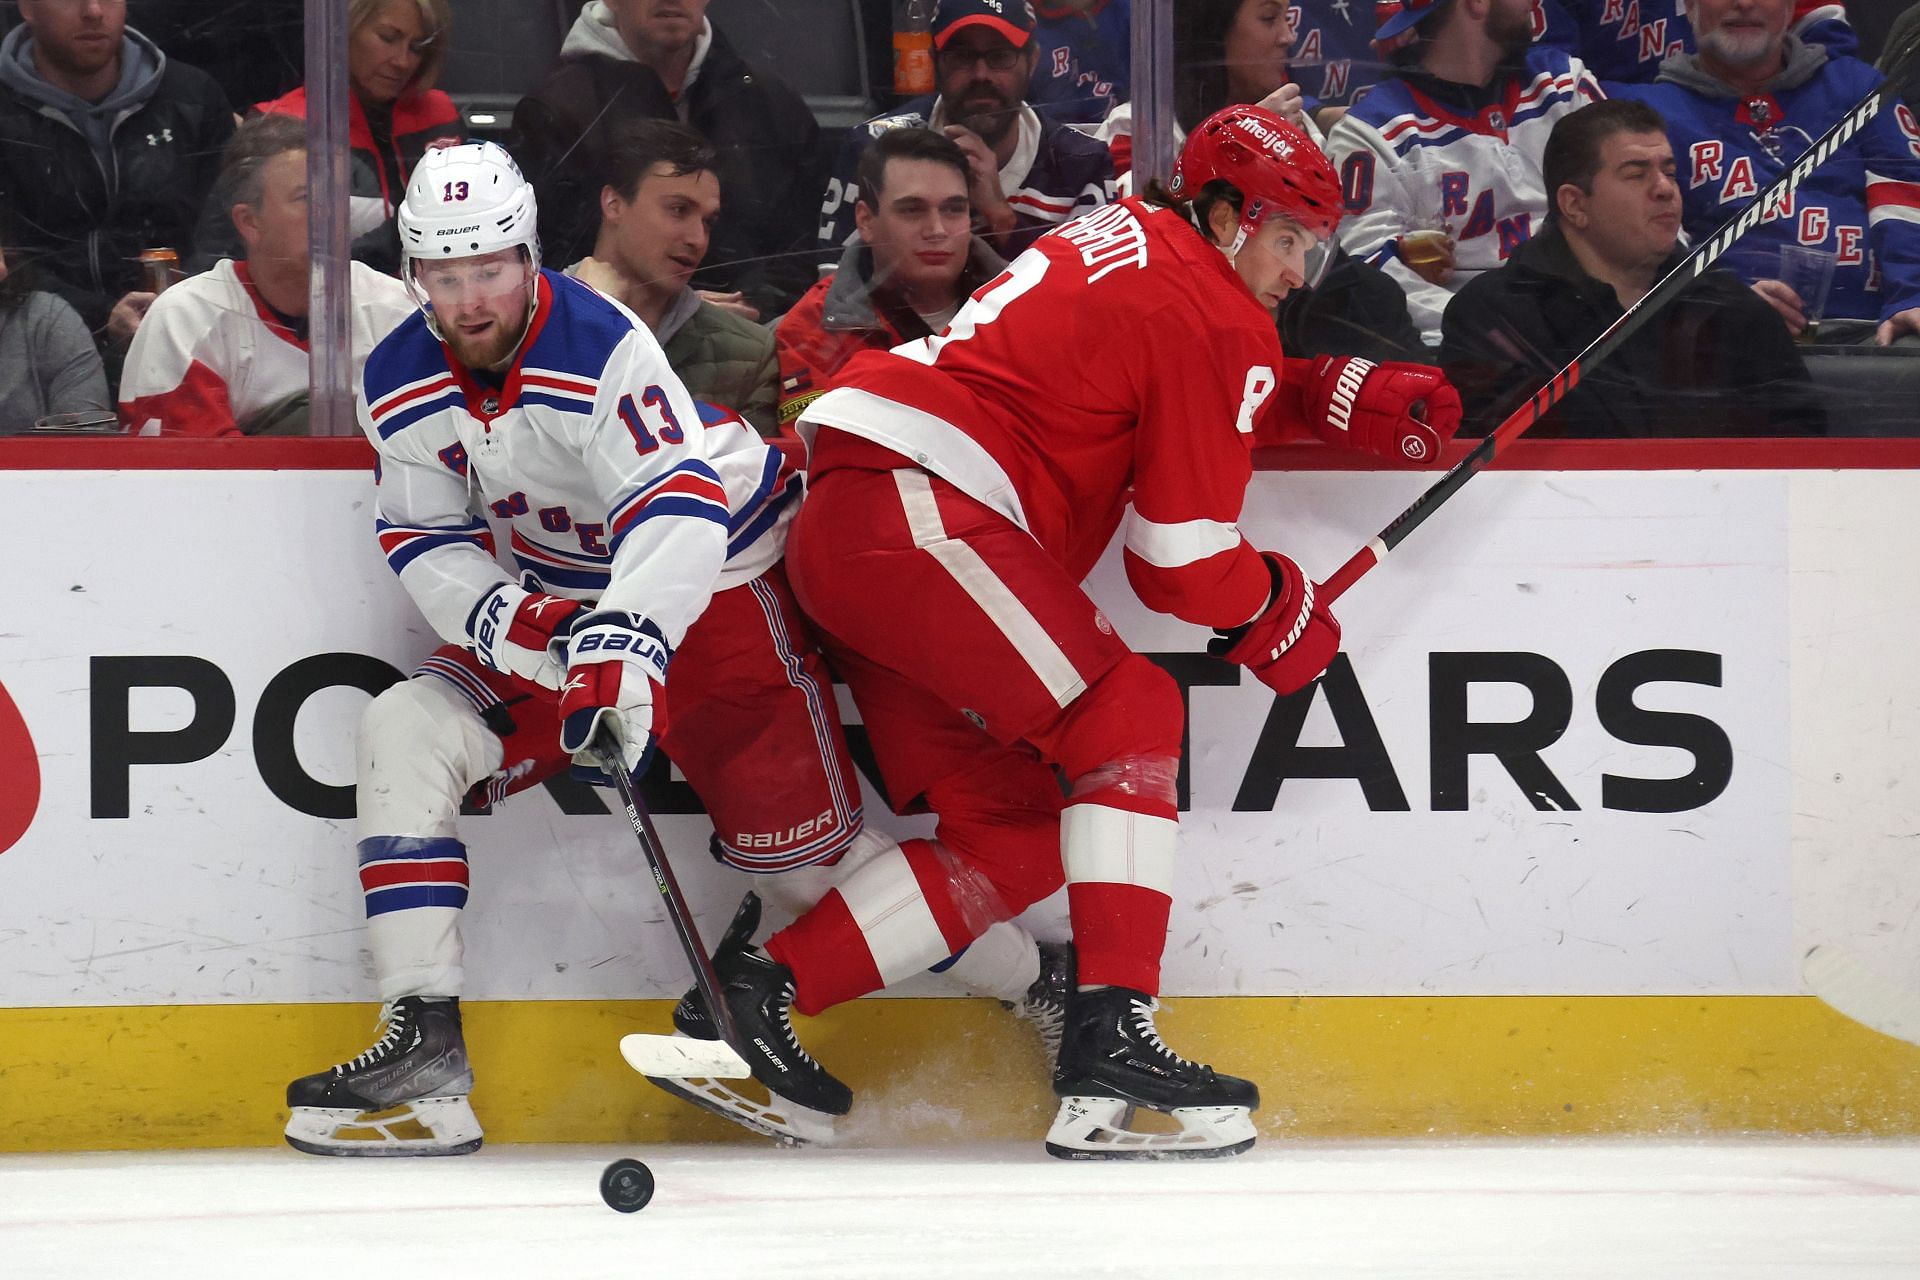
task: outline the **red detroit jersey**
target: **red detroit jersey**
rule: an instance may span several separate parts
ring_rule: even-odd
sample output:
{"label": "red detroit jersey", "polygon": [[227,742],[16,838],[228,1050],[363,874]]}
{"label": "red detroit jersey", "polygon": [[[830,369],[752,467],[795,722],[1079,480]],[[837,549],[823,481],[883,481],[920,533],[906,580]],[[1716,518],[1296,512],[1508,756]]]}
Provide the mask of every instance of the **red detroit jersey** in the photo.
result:
{"label": "red detroit jersey", "polygon": [[873,452],[834,438],[840,432],[874,442],[946,480],[1019,524],[1075,578],[1090,572],[1132,502],[1125,540],[1128,575],[1146,605],[1203,625],[1226,628],[1244,623],[1263,607],[1271,590],[1268,572],[1236,527],[1248,482],[1256,422],[1276,413],[1282,422],[1263,424],[1260,444],[1304,428],[1299,377],[1288,376],[1274,322],[1221,253],[1176,212],[1131,199],[1104,207],[1048,234],[975,294],[942,335],[856,356],[802,416],[801,433],[814,442],[816,471],[842,464],[873,465]]}

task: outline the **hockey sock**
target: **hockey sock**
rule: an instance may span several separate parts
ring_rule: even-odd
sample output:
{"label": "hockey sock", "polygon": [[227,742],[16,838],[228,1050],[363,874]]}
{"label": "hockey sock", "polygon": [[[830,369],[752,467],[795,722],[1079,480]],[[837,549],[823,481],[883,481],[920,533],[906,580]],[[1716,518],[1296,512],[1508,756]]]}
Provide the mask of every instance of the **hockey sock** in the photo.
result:
{"label": "hockey sock", "polygon": [[963,947],[1005,914],[991,885],[932,840],[913,840],[871,859],[852,873],[797,922],[768,939],[766,953],[793,971],[796,988],[795,1008],[808,1016],[918,973]]}
{"label": "hockey sock", "polygon": [[1171,758],[1138,758],[1102,766],[1077,779],[1062,821],[1062,848],[1080,981],[1088,986],[1119,986],[1156,994],[1170,911],[1177,829],[1174,784],[1176,761]]}
{"label": "hockey sock", "polygon": [[468,895],[468,865],[464,846],[455,839],[390,836],[362,839],[357,847],[368,918],[369,940],[384,1002],[415,994],[458,995],[463,985],[463,955],[459,923]]}
{"label": "hockey sock", "polygon": [[1015,924],[1003,921],[995,924],[968,946],[933,969],[969,993],[1017,1003],[1039,977],[1040,965],[1038,946],[1032,936]]}

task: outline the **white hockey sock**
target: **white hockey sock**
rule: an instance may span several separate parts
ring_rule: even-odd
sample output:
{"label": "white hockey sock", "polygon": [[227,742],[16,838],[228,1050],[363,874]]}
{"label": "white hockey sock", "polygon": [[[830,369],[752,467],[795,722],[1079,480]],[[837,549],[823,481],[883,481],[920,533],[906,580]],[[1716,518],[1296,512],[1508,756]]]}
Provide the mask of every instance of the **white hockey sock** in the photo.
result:
{"label": "white hockey sock", "polygon": [[992,926],[943,968],[937,970],[941,977],[973,995],[984,996],[1018,1003],[1039,976],[1040,961],[1036,940],[1022,928],[1010,922],[999,922]]}

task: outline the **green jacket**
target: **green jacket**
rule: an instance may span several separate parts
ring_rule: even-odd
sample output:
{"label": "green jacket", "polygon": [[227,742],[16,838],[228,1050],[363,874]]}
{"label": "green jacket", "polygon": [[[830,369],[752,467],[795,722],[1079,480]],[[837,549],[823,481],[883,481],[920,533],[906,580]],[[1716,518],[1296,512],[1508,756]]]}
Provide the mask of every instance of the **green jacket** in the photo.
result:
{"label": "green jacket", "polygon": [[778,367],[773,334],[763,326],[700,299],[691,289],[671,307],[656,331],[670,365],[694,397],[736,411],[763,436],[777,435]]}

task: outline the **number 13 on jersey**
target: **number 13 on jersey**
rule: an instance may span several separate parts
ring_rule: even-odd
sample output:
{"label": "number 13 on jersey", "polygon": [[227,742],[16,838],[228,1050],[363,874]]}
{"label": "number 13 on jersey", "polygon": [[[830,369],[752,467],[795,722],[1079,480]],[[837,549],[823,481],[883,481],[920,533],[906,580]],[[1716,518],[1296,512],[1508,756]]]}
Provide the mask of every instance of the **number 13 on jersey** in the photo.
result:
{"label": "number 13 on jersey", "polygon": [[650,385],[643,391],[638,406],[632,394],[622,395],[616,412],[635,440],[637,452],[643,455],[655,451],[661,442],[674,446],[685,441],[684,431],[669,403],[665,393],[658,385]]}

